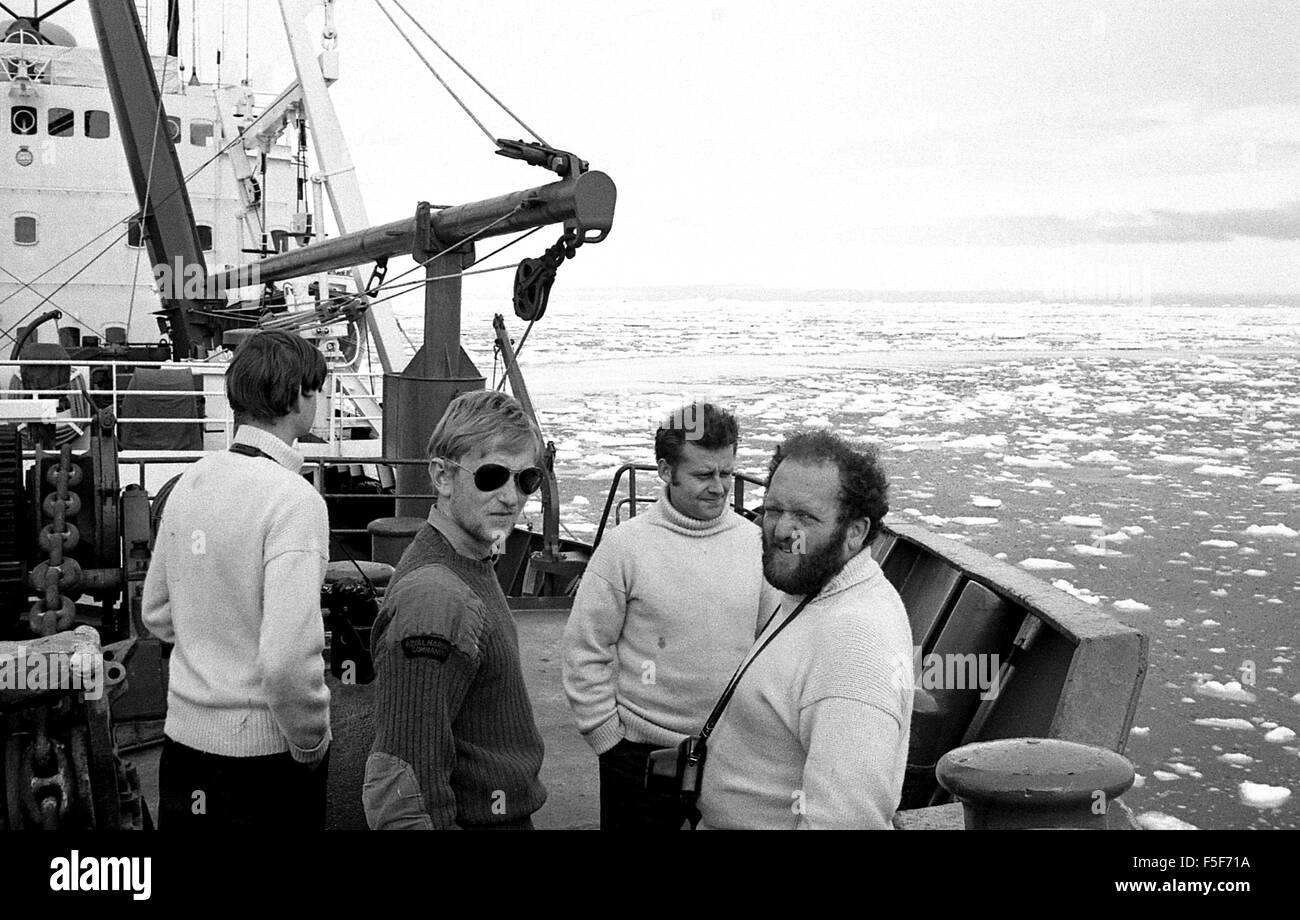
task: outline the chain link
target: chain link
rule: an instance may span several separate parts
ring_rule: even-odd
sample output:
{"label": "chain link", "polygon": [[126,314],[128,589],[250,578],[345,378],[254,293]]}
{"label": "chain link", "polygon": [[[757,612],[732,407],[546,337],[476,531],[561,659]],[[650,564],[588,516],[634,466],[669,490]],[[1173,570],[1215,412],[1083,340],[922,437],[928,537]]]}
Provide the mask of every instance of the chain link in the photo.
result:
{"label": "chain link", "polygon": [[61,450],[57,465],[50,467],[45,476],[54,486],[54,490],[41,504],[43,514],[51,521],[40,531],[40,542],[48,556],[48,560],[36,566],[31,575],[32,588],[43,596],[33,604],[29,614],[29,626],[36,635],[46,636],[72,628],[75,614],[73,598],[62,594],[63,589],[74,590],[81,581],[81,568],[73,558],[65,559],[64,550],[74,548],[80,540],[79,529],[67,519],[79,513],[81,505],[80,497],[68,489],[81,483],[82,469],[73,466],[70,445],[65,445]]}

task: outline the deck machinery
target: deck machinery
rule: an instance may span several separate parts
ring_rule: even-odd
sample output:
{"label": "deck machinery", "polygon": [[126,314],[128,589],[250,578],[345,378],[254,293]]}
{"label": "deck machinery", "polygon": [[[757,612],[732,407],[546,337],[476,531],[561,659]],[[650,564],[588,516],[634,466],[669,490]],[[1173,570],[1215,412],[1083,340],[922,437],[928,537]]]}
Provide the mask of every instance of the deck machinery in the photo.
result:
{"label": "deck machinery", "polygon": [[[26,432],[0,418],[0,661],[78,657],[110,663],[116,679],[95,699],[65,673],[61,686],[18,689],[0,682],[0,747],[4,752],[0,828],[139,827],[144,821],[134,776],[115,751],[109,704],[118,720],[160,718],[165,706],[165,652],[140,623],[140,595],[161,503],[139,486],[120,487],[114,405],[98,410],[92,420],[89,451],[55,449],[56,433],[31,402],[21,410]],[[166,129],[166,116],[135,6],[130,0],[92,0],[91,9],[119,129],[139,203],[152,264],[173,266],[195,282],[182,291],[162,291],[162,312],[177,361],[205,356],[230,341],[228,334],[250,326],[248,311],[228,310],[225,301],[194,301],[183,294],[259,285],[410,255],[425,268],[425,344],[402,372],[385,374],[383,454],[369,463],[395,462],[395,512],[423,517],[431,503],[431,487],[416,461],[447,404],[461,392],[483,388],[485,380],[460,346],[461,271],[474,261],[473,241],[553,224],[564,225],[562,240],[542,260],[523,260],[517,280],[516,310],[524,319],[540,319],[556,266],[583,244],[600,242],[611,230],[616,193],[612,180],[569,153],[533,144],[502,141],[499,153],[556,172],[560,181],[482,201],[437,210],[423,203],[409,219],[328,239],[208,278],[183,175]],[[321,605],[336,614],[368,607],[330,589]],[[563,570],[554,534],[541,551]],[[553,489],[548,489],[548,522],[554,522]]]}

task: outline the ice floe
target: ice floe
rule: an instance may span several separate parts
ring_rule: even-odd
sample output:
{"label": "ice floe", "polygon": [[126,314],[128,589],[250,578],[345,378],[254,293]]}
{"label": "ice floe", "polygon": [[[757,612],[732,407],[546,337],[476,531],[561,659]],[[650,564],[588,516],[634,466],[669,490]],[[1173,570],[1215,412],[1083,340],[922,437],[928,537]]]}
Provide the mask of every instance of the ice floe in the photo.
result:
{"label": "ice floe", "polygon": [[1257,701],[1257,696],[1244,688],[1239,681],[1230,681],[1223,683],[1213,680],[1208,680],[1203,683],[1199,683],[1194,688],[1194,692],[1199,695],[1216,699],[1236,702],[1253,703]]}
{"label": "ice floe", "polygon": [[1002,506],[1002,500],[980,495],[974,495],[971,500],[971,504],[976,507],[983,508],[997,508]]}
{"label": "ice floe", "polygon": [[1218,548],[1235,548],[1239,546],[1237,542],[1230,540],[1214,539],[1202,541],[1199,545]]}
{"label": "ice floe", "polygon": [[1244,753],[1236,752],[1221,754],[1217,759],[1231,765],[1240,767],[1249,765],[1254,763],[1255,759]]}
{"label": "ice floe", "polygon": [[1112,557],[1124,555],[1120,552],[1115,550],[1108,549],[1103,546],[1095,546],[1083,544],[1074,544],[1073,549],[1077,554],[1092,556]]}
{"label": "ice floe", "polygon": [[1153,777],[1163,782],[1171,782],[1179,779],[1179,775],[1173,772],[1161,770],[1155,770],[1151,772]]}
{"label": "ice floe", "polygon": [[1139,826],[1146,830],[1199,830],[1196,826],[1179,818],[1157,811],[1147,811],[1134,816]]}
{"label": "ice floe", "polygon": [[1058,579],[1052,582],[1053,586],[1069,594],[1090,605],[1096,605],[1100,603],[1102,599],[1100,596],[1093,594],[1085,588],[1077,587],[1073,585],[1068,581],[1064,579]]}
{"label": "ice floe", "polygon": [[1223,729],[1255,731],[1255,725],[1249,721],[1241,718],[1228,718],[1208,717],[1195,719],[1193,724],[1200,726]]}
{"label": "ice floe", "polygon": [[1072,570],[1076,567],[1070,563],[1052,559],[1036,558],[1033,557],[1022,560],[1019,564],[1026,569],[1047,571],[1054,570]]}
{"label": "ice floe", "polygon": [[1112,464],[1121,462],[1120,458],[1115,452],[1107,450],[1095,450],[1078,458],[1079,462],[1085,463]]}
{"label": "ice floe", "polygon": [[1031,458],[1008,455],[1002,458],[1004,465],[1037,469],[1071,469],[1073,465],[1057,458],[1041,456]]}
{"label": "ice floe", "polygon": [[1105,527],[1100,517],[1091,516],[1067,515],[1060,518],[1060,523],[1076,527],[1099,529]]}
{"label": "ice floe", "polygon": [[1135,737],[1144,737],[1149,735],[1150,731],[1150,727],[1145,727],[1133,726],[1130,730],[1130,734]]}
{"label": "ice floe", "polygon": [[1268,731],[1264,736],[1264,740],[1272,743],[1285,744],[1295,740],[1296,736],[1296,732],[1289,728],[1284,726],[1278,726]]}
{"label": "ice floe", "polygon": [[1271,809],[1278,808],[1287,802],[1293,793],[1286,787],[1244,781],[1238,785],[1241,804],[1260,809]]}
{"label": "ice floe", "polygon": [[964,526],[980,526],[998,524],[998,518],[982,517],[952,517],[951,522]]}
{"label": "ice floe", "polygon": [[973,435],[964,438],[946,441],[942,442],[944,447],[963,449],[970,449],[991,450],[1005,447],[1008,439],[1003,435]]}
{"label": "ice floe", "polygon": [[1147,605],[1130,598],[1114,602],[1112,606],[1119,610],[1129,612],[1148,612],[1152,609]]}
{"label": "ice floe", "polygon": [[1265,525],[1253,524],[1245,529],[1244,533],[1249,536],[1292,538],[1300,536],[1300,532],[1291,528],[1284,524],[1266,524]]}
{"label": "ice floe", "polygon": [[1192,472],[1199,475],[1219,476],[1239,478],[1249,475],[1248,471],[1240,467],[1234,467],[1209,464],[1196,467]]}

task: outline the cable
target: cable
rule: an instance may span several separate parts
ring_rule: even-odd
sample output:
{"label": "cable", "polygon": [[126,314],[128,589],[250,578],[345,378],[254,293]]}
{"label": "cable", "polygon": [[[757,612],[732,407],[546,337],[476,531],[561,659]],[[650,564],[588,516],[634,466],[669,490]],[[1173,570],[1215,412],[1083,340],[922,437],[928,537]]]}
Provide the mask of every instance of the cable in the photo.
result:
{"label": "cable", "polygon": [[407,43],[425,66],[478,127],[488,138],[494,147],[497,146],[495,137],[451,88],[419,50],[415,44],[392,16],[383,6],[379,0],[374,0],[375,4],[389,21],[397,32]]}
{"label": "cable", "polygon": [[199,24],[196,6],[198,0],[192,0],[191,5],[191,15],[190,19],[192,36],[192,55],[191,59],[192,75],[193,79],[198,80],[199,56]]}
{"label": "cable", "polygon": [[[165,89],[168,57],[164,55],[162,73],[159,88],[158,102],[153,129],[153,138],[151,146],[151,155],[144,196],[145,208],[148,208],[160,139],[159,134],[162,123],[163,103],[163,96]],[[134,268],[129,282],[131,291],[126,328],[129,336],[135,303],[140,262],[143,252],[143,246],[137,250]],[[141,210],[141,228],[142,234],[144,229],[144,208]]]}
{"label": "cable", "polygon": [[[46,303],[51,302],[50,298],[56,295],[73,280],[87,269],[121,240],[127,234],[124,230],[102,250],[70,277],[59,285],[55,290],[11,325],[10,330],[3,334],[13,337],[9,332],[15,328],[34,312]],[[92,327],[70,311],[64,310],[86,329],[94,331]]]}
{"label": "cable", "polygon": [[[262,328],[304,328],[342,318],[342,313],[330,318],[323,318],[322,309],[336,303],[341,305],[354,300],[368,298],[365,308],[376,303],[386,302],[432,282],[451,279],[468,275],[495,272],[518,267],[519,262],[488,268],[467,270],[460,272],[403,282],[399,279],[428,263],[429,259],[395,277],[371,293],[337,295],[318,302],[314,308],[280,315],[269,321],[261,324]],[[482,263],[538,231],[542,227],[535,227],[523,233],[475,261],[475,266]],[[392,291],[385,297],[375,297],[380,291]],[[481,233],[490,228],[489,224],[475,233]],[[236,309],[229,314],[239,314]],[[415,346],[408,338],[408,345]],[[449,251],[462,244],[456,244]],[[473,234],[465,240],[473,239]]]}
{"label": "cable", "polygon": [[216,61],[217,69],[217,85],[222,87],[222,70],[223,54],[226,42],[226,17],[227,7],[226,0],[222,0],[220,12],[220,39],[217,51]]}
{"label": "cable", "polygon": [[430,33],[406,8],[399,0],[391,0],[438,49],[444,55],[464,73],[470,80],[504,111],[540,143],[547,147],[551,146],[507,107],[500,99],[489,90],[453,56]]}
{"label": "cable", "polygon": [[[0,334],[13,338],[12,331],[20,323],[61,291],[128,234],[129,229],[120,231],[107,247],[98,253],[42,300]],[[42,272],[29,283],[28,287],[36,282],[74,256],[91,246],[123,223],[123,219],[119,219],[81,246]],[[238,136],[218,150],[207,160],[190,173],[185,176],[185,183],[200,173],[242,140],[242,136]],[[13,292],[0,300],[0,306],[20,293],[21,289]],[[179,187],[160,200],[160,204],[168,200],[180,191]],[[137,216],[138,212],[132,212],[124,219],[128,221]],[[83,323],[89,329],[93,327]]]}
{"label": "cable", "polygon": [[[514,354],[517,364],[517,358],[522,352],[528,336],[536,322],[536,319],[530,321],[523,334],[520,339],[519,345],[514,349]],[[507,376],[504,376],[495,388],[504,391],[504,386],[508,379],[508,368],[507,370]]]}

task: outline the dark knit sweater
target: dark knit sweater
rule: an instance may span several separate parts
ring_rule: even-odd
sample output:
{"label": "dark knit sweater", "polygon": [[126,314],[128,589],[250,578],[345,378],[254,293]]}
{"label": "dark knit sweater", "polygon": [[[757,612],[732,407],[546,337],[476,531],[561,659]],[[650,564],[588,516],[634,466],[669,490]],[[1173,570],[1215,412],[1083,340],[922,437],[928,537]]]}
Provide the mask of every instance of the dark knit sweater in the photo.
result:
{"label": "dark knit sweater", "polygon": [[[491,563],[461,556],[435,527],[426,524],[404,553],[394,573],[372,635],[376,674],[376,736],[370,759],[397,758],[413,771],[429,821],[420,824],[437,828],[507,824],[522,821],[543,805],[547,792],[538,778],[544,750],[522,674],[516,626]],[[395,784],[389,798],[410,798]]]}

